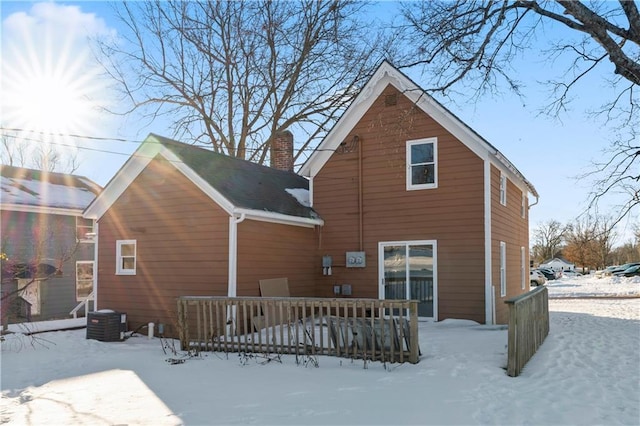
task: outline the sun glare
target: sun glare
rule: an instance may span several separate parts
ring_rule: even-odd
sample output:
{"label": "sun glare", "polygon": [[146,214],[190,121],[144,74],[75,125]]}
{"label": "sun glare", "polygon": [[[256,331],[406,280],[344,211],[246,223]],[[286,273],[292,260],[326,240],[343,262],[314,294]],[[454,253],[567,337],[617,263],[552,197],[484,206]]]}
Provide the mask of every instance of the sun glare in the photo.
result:
{"label": "sun glare", "polygon": [[53,75],[38,75],[14,87],[12,111],[7,111],[9,117],[23,128],[36,132],[49,133],[70,133],[81,132],[86,123],[91,110],[94,106],[83,95],[82,88],[66,77]]}
{"label": "sun glare", "polygon": [[[16,14],[3,22],[2,85],[2,115],[0,124],[7,129],[15,129],[21,134],[58,136],[72,134],[94,134],[100,125],[98,106],[105,91],[98,77],[99,72],[91,56],[87,40],[87,34],[79,31],[79,25],[72,20],[79,14],[77,10],[44,3],[32,11],[34,15],[28,19],[24,15]],[[56,20],[51,18],[53,12],[59,13]],[[62,25],[67,20],[69,25]]]}

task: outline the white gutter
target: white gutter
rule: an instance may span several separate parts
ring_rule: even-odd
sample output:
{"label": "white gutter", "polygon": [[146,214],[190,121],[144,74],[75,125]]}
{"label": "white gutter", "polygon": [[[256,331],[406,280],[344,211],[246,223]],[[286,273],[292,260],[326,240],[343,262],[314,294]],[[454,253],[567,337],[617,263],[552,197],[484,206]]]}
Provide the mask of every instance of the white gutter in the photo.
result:
{"label": "white gutter", "polygon": [[485,324],[490,325],[494,323],[494,319],[493,309],[494,303],[493,301],[494,295],[492,283],[492,239],[491,216],[491,163],[488,159],[484,159],[484,210],[485,254],[485,315]]}
{"label": "white gutter", "polygon": [[535,198],[538,199],[539,195],[533,184],[526,179],[522,174],[499,150],[495,149],[494,154],[500,163],[503,165],[520,180],[525,184],[527,190],[534,195]]}
{"label": "white gutter", "polygon": [[81,207],[77,208],[63,208],[57,207],[35,206],[18,204],[2,203],[0,205],[0,210],[13,211],[36,213],[58,215],[72,216],[81,217],[83,213],[84,208]]}
{"label": "white gutter", "polygon": [[307,227],[312,228],[316,226],[324,226],[324,221],[318,217],[317,219],[293,216],[279,213],[241,208],[235,208],[233,211],[234,215],[240,215],[252,220],[269,222],[272,223],[277,223],[289,225]]}
{"label": "white gutter", "polygon": [[237,297],[237,224],[245,220],[246,216],[243,212],[239,217],[232,215],[229,218],[229,234],[228,273],[228,297]]}

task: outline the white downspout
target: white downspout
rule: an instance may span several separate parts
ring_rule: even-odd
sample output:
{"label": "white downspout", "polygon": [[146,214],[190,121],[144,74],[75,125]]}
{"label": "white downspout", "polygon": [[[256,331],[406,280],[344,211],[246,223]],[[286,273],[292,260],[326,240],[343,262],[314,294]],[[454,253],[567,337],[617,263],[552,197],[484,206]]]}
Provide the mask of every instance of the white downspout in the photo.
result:
{"label": "white downspout", "polygon": [[[229,254],[228,289],[228,297],[237,297],[237,224],[245,220],[246,215],[243,213],[237,218],[233,213],[229,218]],[[227,323],[229,324],[227,332],[231,335],[235,333],[234,327],[236,315],[236,306],[232,305],[227,308]]]}
{"label": "white downspout", "polygon": [[229,250],[228,257],[229,255],[228,264],[229,269],[228,272],[228,297],[237,297],[237,224],[245,220],[246,215],[243,213],[238,217],[232,214],[229,218]]}

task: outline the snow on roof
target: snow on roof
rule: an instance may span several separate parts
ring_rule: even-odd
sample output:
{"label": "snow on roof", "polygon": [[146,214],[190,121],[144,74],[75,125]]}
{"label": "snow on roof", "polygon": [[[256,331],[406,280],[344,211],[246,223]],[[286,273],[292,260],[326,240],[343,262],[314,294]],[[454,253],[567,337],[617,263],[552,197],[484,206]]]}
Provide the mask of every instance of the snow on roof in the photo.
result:
{"label": "snow on roof", "polygon": [[309,193],[309,189],[299,188],[288,188],[284,190],[294,197],[302,206],[307,207],[311,207]]}
{"label": "snow on roof", "polygon": [[84,210],[94,198],[101,189],[99,185],[84,177],[67,174],[47,172],[3,165],[0,178],[0,203],[4,205],[8,204],[41,207],[72,209]]}

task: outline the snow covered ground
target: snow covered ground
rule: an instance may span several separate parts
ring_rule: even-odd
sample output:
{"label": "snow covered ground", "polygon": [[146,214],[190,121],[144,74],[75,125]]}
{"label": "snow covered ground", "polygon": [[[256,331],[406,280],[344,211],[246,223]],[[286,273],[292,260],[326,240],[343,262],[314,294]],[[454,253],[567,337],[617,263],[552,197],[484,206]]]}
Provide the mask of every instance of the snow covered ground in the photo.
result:
{"label": "snow covered ground", "polygon": [[[418,365],[369,363],[319,356],[317,369],[311,363],[297,364],[294,356],[283,356],[279,361],[209,353],[177,365],[166,361],[175,357],[160,339],[137,335],[122,342],[86,341],[84,329],[41,333],[29,337],[17,332],[2,341],[0,423],[27,425],[206,425],[229,424],[291,425],[392,424],[449,425],[640,425],[640,298],[593,298],[589,296],[640,296],[640,278],[596,279],[590,276],[549,281],[551,331],[542,347],[516,379],[506,376],[507,334],[505,327],[484,326],[465,320],[420,323],[420,344],[423,355]],[[30,324],[28,328],[43,330],[52,324]]]}

